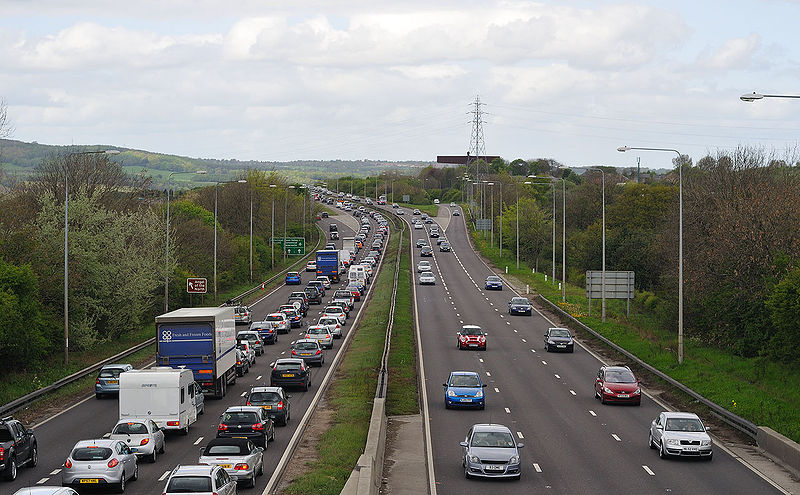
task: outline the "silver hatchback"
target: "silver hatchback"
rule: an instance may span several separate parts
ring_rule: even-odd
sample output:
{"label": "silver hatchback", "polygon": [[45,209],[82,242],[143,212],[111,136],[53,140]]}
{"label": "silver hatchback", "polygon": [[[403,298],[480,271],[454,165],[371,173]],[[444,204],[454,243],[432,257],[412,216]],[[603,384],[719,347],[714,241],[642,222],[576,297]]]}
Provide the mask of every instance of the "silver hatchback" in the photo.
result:
{"label": "silver hatchback", "polygon": [[151,462],[156,462],[157,455],[165,453],[165,435],[163,430],[158,427],[154,421],[148,420],[135,421],[123,420],[118,421],[108,438],[124,442],[130,447],[131,451],[138,456],[145,457]]}
{"label": "silver hatchback", "polygon": [[256,477],[263,475],[263,448],[256,446],[251,440],[239,438],[217,438],[210,441],[206,447],[201,448],[200,453],[199,464],[220,466],[235,481],[240,482],[249,487],[254,487],[256,483]]}
{"label": "silver hatchback", "polygon": [[84,486],[116,485],[118,491],[123,492],[127,481],[132,481],[138,479],[138,466],[135,453],[122,441],[108,439],[80,440],[72,449],[64,464],[62,472],[62,486]]}

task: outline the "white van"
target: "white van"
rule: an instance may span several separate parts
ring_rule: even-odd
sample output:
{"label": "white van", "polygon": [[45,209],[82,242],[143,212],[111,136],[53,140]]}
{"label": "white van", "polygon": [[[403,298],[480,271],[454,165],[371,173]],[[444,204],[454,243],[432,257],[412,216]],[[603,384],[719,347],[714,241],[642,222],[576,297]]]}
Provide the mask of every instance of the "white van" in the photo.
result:
{"label": "white van", "polygon": [[366,285],[368,282],[368,275],[364,266],[360,265],[351,265],[348,274],[348,281],[361,281]]}
{"label": "white van", "polygon": [[188,435],[189,426],[196,421],[203,396],[194,380],[192,371],[188,369],[176,369],[168,367],[157,367],[143,370],[131,370],[120,375],[119,420],[152,420],[161,428],[167,430],[178,430]]}

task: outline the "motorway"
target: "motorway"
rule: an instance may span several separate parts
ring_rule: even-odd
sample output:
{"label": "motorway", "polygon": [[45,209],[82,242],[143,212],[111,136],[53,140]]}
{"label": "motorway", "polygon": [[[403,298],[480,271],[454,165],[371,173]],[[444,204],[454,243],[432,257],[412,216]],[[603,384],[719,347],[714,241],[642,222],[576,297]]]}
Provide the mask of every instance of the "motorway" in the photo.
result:
{"label": "motorway", "polygon": [[[125,493],[138,494],[160,493],[171,470],[178,464],[197,464],[199,449],[216,436],[218,418],[228,406],[245,404],[243,397],[252,385],[269,385],[269,363],[282,356],[287,357],[289,347],[302,330],[293,328],[290,333],[281,335],[276,345],[265,345],[265,352],[246,375],[238,378],[236,384],[230,385],[226,397],[221,400],[205,399],[205,412],[191,428],[188,436],[168,434],[165,454],[159,456],[155,465],[139,460],[139,480],[127,484]],[[114,399],[96,400],[93,395],[34,426],[39,448],[39,464],[34,468],[20,468],[16,482],[0,482],[0,493],[10,494],[25,486],[48,485],[60,485],[62,465],[74,444],[79,440],[97,438],[110,431],[118,419],[118,401]],[[275,441],[268,444],[265,454],[264,476],[260,477],[255,488],[238,487],[239,492],[261,493],[286,449],[288,443],[315,394],[319,393],[319,386],[350,330],[357,313],[363,308],[364,295],[361,302],[357,302],[343,330],[343,338],[335,340],[334,349],[325,351],[325,363],[321,368],[315,367],[312,372],[312,389],[306,392],[291,388],[291,419],[286,427],[276,427]],[[306,282],[315,278],[316,274],[301,271],[303,284],[299,286],[281,286],[250,305],[256,322],[286,302],[290,292],[302,290]],[[338,222],[340,237],[354,236],[353,227],[358,227],[358,220],[343,213],[318,222],[327,236],[330,222]],[[304,323],[316,321],[324,305],[311,305]],[[330,301],[337,284],[326,292],[325,300]],[[367,242],[371,243],[376,229],[372,228]],[[358,259],[364,256],[367,251],[361,250]],[[238,330],[246,329],[246,325],[239,325]],[[342,243],[334,240],[339,250]],[[347,285],[342,279],[341,289]]]}
{"label": "motorway", "polygon": [[[507,302],[514,294],[507,285],[503,291],[485,291],[483,282],[492,273],[471,248],[462,216],[450,217],[452,208],[441,205],[436,222],[440,224],[453,248],[451,253],[439,252],[434,241],[433,267],[437,280],[436,286],[415,286],[415,300],[423,359],[426,408],[424,422],[429,425],[435,483],[430,491],[447,494],[497,493],[627,494],[656,493],[696,494],[701,493],[782,493],[716,445],[713,462],[691,459],[660,460],[657,451],[648,448],[648,427],[664,408],[645,395],[640,406],[601,405],[594,397],[593,385],[601,360],[581,346],[576,346],[574,354],[545,353],[542,334],[553,324],[535,311],[532,316],[508,316]],[[525,446],[521,451],[522,480],[465,480],[459,444],[472,424],[489,422],[505,424]],[[445,410],[442,384],[453,370],[476,371],[486,384],[486,410]],[[478,324],[488,333],[486,351],[458,351],[455,338],[461,324]],[[412,243],[427,236],[428,226],[422,230],[411,229]],[[418,248],[414,250],[412,267],[420,260]],[[412,213],[407,209],[403,218],[409,222]]]}

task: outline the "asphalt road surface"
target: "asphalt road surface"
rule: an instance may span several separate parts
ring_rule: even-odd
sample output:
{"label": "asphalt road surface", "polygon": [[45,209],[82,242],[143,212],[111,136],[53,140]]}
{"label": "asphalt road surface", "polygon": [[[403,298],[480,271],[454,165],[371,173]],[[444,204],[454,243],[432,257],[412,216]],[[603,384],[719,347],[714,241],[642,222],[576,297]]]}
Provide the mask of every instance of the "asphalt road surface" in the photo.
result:
{"label": "asphalt road surface", "polygon": [[[269,363],[280,357],[287,357],[289,345],[302,333],[302,328],[295,328],[288,334],[281,334],[276,345],[265,345],[265,353],[257,358],[256,363],[244,377],[239,377],[235,385],[230,385],[226,397],[221,400],[205,399],[205,413],[190,428],[189,436],[171,434],[167,436],[166,453],[158,456],[157,462],[153,464],[139,460],[139,480],[127,484],[125,492],[135,495],[161,493],[170,472],[177,464],[196,464],[199,457],[199,449],[216,436],[218,418],[228,406],[244,404],[244,396],[251,386],[269,384]],[[0,493],[10,494],[23,487],[41,485],[61,485],[61,468],[71,448],[79,440],[97,438],[110,431],[118,419],[118,402],[115,398],[98,400],[93,396],[34,427],[39,447],[39,462],[36,468],[20,468],[17,480],[13,482],[0,481]],[[337,339],[333,350],[326,350],[325,364],[320,368],[314,367],[312,373],[312,389],[306,392],[290,388],[291,419],[286,427],[276,427],[275,441],[268,444],[265,454],[264,476],[259,477],[255,488],[238,487],[238,492],[261,493],[284,452],[293,433],[315,394],[334,357],[340,350],[342,339]],[[303,284],[299,286],[282,286],[250,305],[257,321],[286,302],[290,292],[302,290],[306,282],[316,277],[316,273],[302,272]],[[349,226],[359,224],[345,219],[346,212],[318,222],[327,236],[330,222],[337,222],[341,238],[353,236],[354,232]],[[311,305],[303,324],[315,323],[325,305]],[[343,330],[343,339],[350,330],[357,311],[364,303],[357,302]],[[104,493],[113,491],[109,488],[91,489],[86,493]],[[338,287],[334,284],[331,289],[326,291],[325,301],[331,300],[333,292]],[[373,227],[367,242],[371,243],[375,230],[375,222],[371,221]],[[368,252],[362,249],[357,258],[361,258]],[[239,325],[238,330],[246,330],[246,325]],[[342,240],[335,241],[340,250]],[[341,289],[347,285],[343,279]]]}

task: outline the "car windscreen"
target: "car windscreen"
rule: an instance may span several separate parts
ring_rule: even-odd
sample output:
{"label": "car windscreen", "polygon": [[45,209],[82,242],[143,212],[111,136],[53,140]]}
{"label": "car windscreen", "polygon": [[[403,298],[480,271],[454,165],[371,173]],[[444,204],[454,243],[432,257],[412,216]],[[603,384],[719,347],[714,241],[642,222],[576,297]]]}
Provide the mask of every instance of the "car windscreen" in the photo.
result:
{"label": "car windscreen", "polygon": [[281,321],[285,318],[283,316],[275,315],[273,316],[267,316],[265,321]]}
{"label": "car windscreen", "polygon": [[94,461],[105,460],[112,456],[112,449],[105,447],[81,447],[74,450],[71,455],[72,459],[78,461]]}
{"label": "car windscreen", "polygon": [[450,386],[455,387],[479,387],[480,383],[479,379],[473,375],[455,375],[451,377]]}
{"label": "car windscreen", "polygon": [[254,404],[261,404],[266,403],[279,402],[281,399],[279,394],[275,392],[254,392],[249,395],[248,401]]}
{"label": "car windscreen", "polygon": [[426,271],[421,273],[421,277],[433,277],[433,273],[429,271]]}
{"label": "car windscreen", "polygon": [[204,455],[212,456],[213,455],[221,456],[228,455],[246,455],[250,453],[245,447],[245,445],[211,445],[204,451]]}
{"label": "car windscreen", "polygon": [[705,431],[702,424],[699,420],[690,418],[672,418],[666,420],[665,430],[670,431],[699,432]]}
{"label": "car windscreen", "polygon": [[483,334],[481,329],[480,328],[472,327],[466,327],[464,328],[463,328],[461,333],[465,335],[481,335]]}
{"label": "car windscreen", "polygon": [[147,434],[148,432],[146,425],[142,423],[136,422],[127,422],[125,423],[121,423],[116,425],[114,429],[112,430],[112,434]]}
{"label": "car windscreen", "polygon": [[605,377],[605,381],[613,383],[635,383],[636,380],[633,374],[629,371],[620,371],[612,370],[606,372]]}
{"label": "car windscreen", "polygon": [[529,303],[529,301],[525,298],[512,298],[511,302],[514,304],[528,305]]}
{"label": "car windscreen", "polygon": [[220,422],[227,424],[251,424],[258,423],[259,419],[257,414],[252,412],[236,411],[232,411],[228,412],[224,412]]}
{"label": "car windscreen", "polygon": [[178,476],[170,479],[169,483],[165,491],[168,493],[195,493],[212,492],[212,484],[210,476]]}
{"label": "car windscreen", "polygon": [[487,278],[487,282],[499,282],[502,280],[498,277],[494,276],[491,276]]}
{"label": "car windscreen", "polygon": [[114,369],[102,369],[100,372],[98,376],[101,378],[119,378],[120,374],[121,374],[122,370],[118,368]]}
{"label": "car windscreen", "polygon": [[513,437],[507,432],[474,432],[471,445],[475,447],[489,447],[512,448],[514,447]]}
{"label": "car windscreen", "polygon": [[562,329],[554,329],[550,330],[550,336],[553,337],[570,337],[570,333],[568,330]]}
{"label": "car windscreen", "polygon": [[314,350],[318,348],[318,344],[314,342],[299,342],[295,344],[295,349],[300,350]]}
{"label": "car windscreen", "polygon": [[335,299],[337,297],[348,299],[351,298],[351,294],[349,291],[337,290],[334,294]]}

